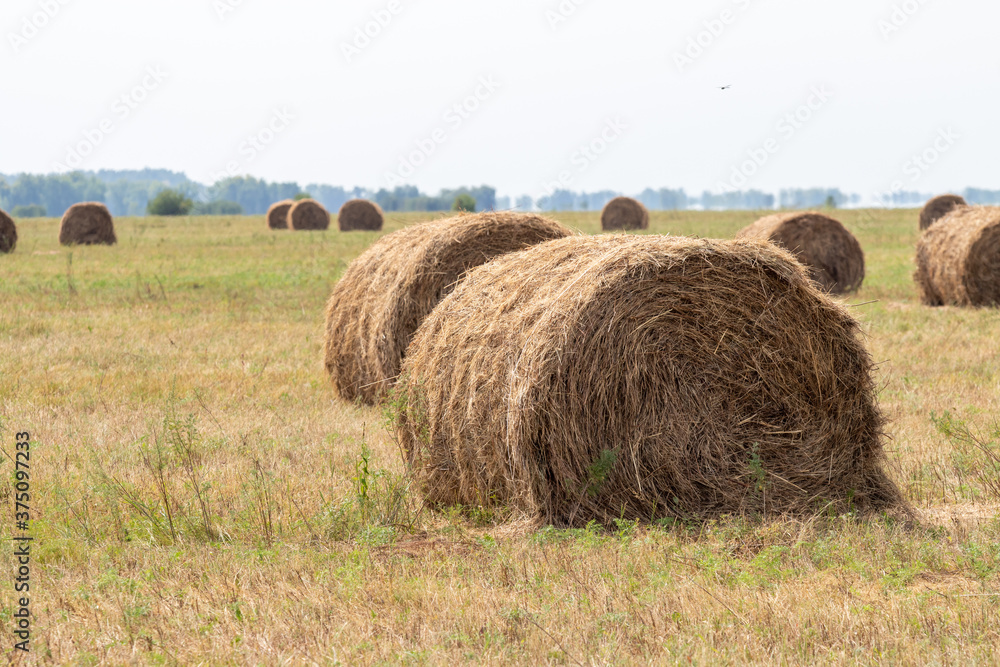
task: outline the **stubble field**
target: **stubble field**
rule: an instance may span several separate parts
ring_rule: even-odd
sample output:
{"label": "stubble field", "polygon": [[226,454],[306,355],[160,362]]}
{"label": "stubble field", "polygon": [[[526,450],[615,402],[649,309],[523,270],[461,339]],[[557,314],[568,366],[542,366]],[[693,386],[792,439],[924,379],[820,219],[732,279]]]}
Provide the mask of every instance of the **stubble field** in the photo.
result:
{"label": "stubble field", "polygon": [[[918,523],[828,515],[798,521],[733,517],[705,524],[619,525],[613,530],[535,530],[523,522],[499,524],[483,511],[431,512],[412,491],[382,411],[335,401],[322,368],[323,307],[339,275],[378,234],[269,232],[261,217],[118,219],[118,246],[61,248],[57,220],[21,220],[16,253],[0,258],[0,497],[6,506],[3,535],[12,534],[14,433],[32,433],[32,662],[90,664],[615,664],[644,663],[998,664],[1000,642],[1000,311],[922,307],[911,278],[917,226],[915,211],[841,211],[836,215],[863,243],[869,271],[863,289],[849,300],[879,364],[880,401],[890,421],[887,445],[892,476],[918,512]],[[759,216],[753,212],[652,213],[651,232],[729,238]],[[3,651],[11,657],[14,598],[11,574],[0,578]],[[585,234],[599,231],[598,213],[551,214]],[[428,214],[388,215],[386,233],[433,216]],[[4,572],[14,572],[11,548],[4,548]]]}

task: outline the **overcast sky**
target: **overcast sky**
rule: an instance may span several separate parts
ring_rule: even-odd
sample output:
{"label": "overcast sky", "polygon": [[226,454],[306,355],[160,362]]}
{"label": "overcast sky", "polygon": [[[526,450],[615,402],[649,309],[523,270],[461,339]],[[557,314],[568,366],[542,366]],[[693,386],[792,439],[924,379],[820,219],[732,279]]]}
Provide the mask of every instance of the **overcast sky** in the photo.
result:
{"label": "overcast sky", "polygon": [[555,184],[575,190],[610,189],[634,193],[648,186],[717,191],[725,184],[771,191],[786,187],[838,187],[868,195],[894,186],[931,193],[970,186],[999,188],[997,113],[1000,54],[996,39],[1000,3],[984,0],[614,0],[384,0],[328,3],[280,0],[3,0],[0,54],[0,173],[51,172],[73,167],[95,169],[170,168],[207,184],[226,174],[376,188],[406,181],[430,192],[449,186],[491,184],[502,194],[540,194]]}

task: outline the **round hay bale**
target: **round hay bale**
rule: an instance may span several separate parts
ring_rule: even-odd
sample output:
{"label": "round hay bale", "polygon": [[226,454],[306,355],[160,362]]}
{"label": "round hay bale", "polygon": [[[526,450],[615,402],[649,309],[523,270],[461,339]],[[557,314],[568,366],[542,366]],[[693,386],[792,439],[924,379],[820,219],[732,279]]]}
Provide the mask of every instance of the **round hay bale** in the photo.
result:
{"label": "round hay bale", "polygon": [[295,203],[293,200],[284,200],[275,203],[270,206],[267,212],[266,219],[269,228],[273,230],[288,230],[288,212]]}
{"label": "round hay bale", "polygon": [[338,223],[340,231],[379,231],[383,228],[384,218],[382,210],[376,203],[361,199],[356,199],[346,202],[340,209],[338,217]]}
{"label": "round hay bale", "polygon": [[810,513],[827,505],[866,512],[906,505],[883,469],[882,417],[877,404],[872,362],[855,319],[813,284],[787,251],[767,243],[616,235],[555,240],[476,268],[423,322],[407,352],[394,403],[396,433],[421,490],[429,504],[507,508],[559,526],[582,526],[593,520],[607,525],[619,518],[649,521],[662,517],[703,518],[729,513]]}
{"label": "round hay bale", "polygon": [[611,200],[602,211],[601,221],[603,230],[644,230],[649,228],[649,212],[642,203],[629,197],[618,197]]}
{"label": "round hay bale", "polygon": [[932,306],[948,305],[981,307],[1000,306],[1000,207],[960,207],[936,222],[922,234],[917,247],[917,271],[914,277],[922,293],[922,303]]}
{"label": "round hay bale", "polygon": [[6,254],[14,251],[17,240],[17,232],[15,224],[12,218],[4,211],[0,209],[0,254]]}
{"label": "round hay bale", "polygon": [[937,221],[948,214],[957,207],[967,205],[966,201],[960,196],[948,194],[939,196],[929,200],[921,212],[919,224],[921,230],[926,230]]}
{"label": "round hay bale", "polygon": [[857,239],[837,220],[816,212],[792,212],[766,216],[740,231],[736,238],[764,240],[786,247],[806,267],[810,277],[826,291],[832,294],[847,294],[860,288],[865,276],[865,260],[863,251]]}
{"label": "round hay bale", "polygon": [[352,262],[334,289],[326,309],[325,364],[335,390],[342,399],[373,404],[385,397],[395,382],[406,348],[418,326],[467,271],[500,255],[517,251],[548,240],[569,235],[570,231],[558,223],[535,215],[496,212],[465,215],[414,225],[383,237]]}
{"label": "round hay bale", "polygon": [[313,199],[304,199],[293,203],[287,213],[287,228],[296,231],[307,231],[328,230],[330,223],[330,215],[324,207]]}
{"label": "round hay bale", "polygon": [[62,219],[59,237],[60,245],[96,245],[101,244],[112,245],[117,243],[112,216],[104,204],[95,202],[73,204],[65,213]]}

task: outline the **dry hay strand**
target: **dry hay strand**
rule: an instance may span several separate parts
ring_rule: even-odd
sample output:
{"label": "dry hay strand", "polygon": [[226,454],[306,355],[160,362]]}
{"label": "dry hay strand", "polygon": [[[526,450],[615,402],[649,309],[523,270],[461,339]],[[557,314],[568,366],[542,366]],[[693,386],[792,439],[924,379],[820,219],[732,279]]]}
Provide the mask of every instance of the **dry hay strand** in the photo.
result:
{"label": "dry hay strand", "polygon": [[792,212],[763,217],[739,232],[736,238],[764,240],[786,247],[806,268],[810,277],[826,291],[832,294],[844,294],[856,291],[860,288],[865,276],[865,260],[863,251],[857,239],[837,220],[816,212]]}
{"label": "dry hay strand", "polygon": [[355,199],[345,203],[341,208],[338,215],[338,223],[340,231],[379,231],[383,228],[384,218],[382,210],[376,203],[361,199]]}
{"label": "dry hay strand", "polygon": [[922,293],[922,301],[925,305],[936,306],[945,305],[987,307],[1000,305],[1000,207],[959,207],[923,232],[917,247],[917,270],[914,277]]}
{"label": "dry hay strand", "polygon": [[819,290],[788,251],[760,241],[719,241],[653,236],[612,235],[559,239],[496,260],[474,270],[423,322],[408,350],[393,405],[396,433],[421,492],[430,506],[491,507],[559,526],[583,526],[593,520],[609,526],[615,519],[707,518],[729,513],[809,513],[825,507],[866,513],[895,508],[910,516],[900,493],[884,472],[883,419],[877,404],[872,360],[864,345],[859,324],[839,305]]}
{"label": "dry hay strand", "polygon": [[601,221],[603,230],[644,230],[649,228],[649,212],[642,203],[629,197],[617,197],[608,202],[602,212]]}
{"label": "dry hay strand", "polygon": [[59,237],[60,245],[113,245],[117,243],[112,216],[104,204],[95,202],[86,202],[72,205],[65,213],[62,219]]}
{"label": "dry hay strand", "polygon": [[16,246],[17,238],[17,230],[13,219],[4,211],[0,209],[0,254],[4,254],[13,252]]}
{"label": "dry hay strand", "polygon": [[330,214],[321,204],[312,199],[304,199],[293,203],[288,212],[286,225],[288,229],[296,231],[311,231],[328,230],[330,223]]}
{"label": "dry hay strand", "polygon": [[932,225],[940,219],[944,217],[957,207],[968,205],[962,196],[948,194],[935,197],[928,201],[920,213],[919,224],[921,230],[926,230]]}
{"label": "dry hay strand", "polygon": [[406,349],[414,332],[423,320],[469,270],[503,254],[514,252],[545,241],[570,235],[570,231],[558,223],[536,215],[495,212],[467,214],[412,226],[383,237],[352,262],[334,289],[326,309],[325,364],[335,390],[342,399],[374,404],[386,396],[396,379]]}
{"label": "dry hay strand", "polygon": [[295,203],[293,200],[284,200],[272,204],[267,211],[266,218],[269,229],[276,230],[284,230],[288,229],[288,212]]}

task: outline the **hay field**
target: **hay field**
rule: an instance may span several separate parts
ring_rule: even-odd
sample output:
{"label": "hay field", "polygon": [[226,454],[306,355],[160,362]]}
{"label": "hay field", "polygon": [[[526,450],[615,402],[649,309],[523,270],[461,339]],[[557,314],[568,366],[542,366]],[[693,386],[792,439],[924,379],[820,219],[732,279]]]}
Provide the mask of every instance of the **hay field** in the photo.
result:
{"label": "hay field", "polygon": [[[11,507],[14,432],[32,432],[34,663],[119,664],[691,664],[943,664],[996,663],[1000,638],[1000,311],[923,308],[913,279],[917,211],[837,212],[865,249],[868,277],[851,299],[880,367],[880,401],[891,422],[890,472],[923,519],[919,527],[825,515],[806,521],[756,522],[738,517],[707,524],[644,526],[621,522],[616,530],[529,531],[522,525],[496,525],[485,511],[428,513],[408,487],[398,449],[385,429],[382,410],[334,402],[322,363],[324,305],[337,278],[380,233],[268,232],[262,217],[116,219],[117,247],[59,247],[57,219],[20,220],[16,253],[0,257],[0,443],[5,454],[0,496]],[[650,232],[729,238],[760,216],[754,213],[651,213]],[[3,650],[10,656],[13,591],[6,577],[0,591]],[[600,228],[599,213],[552,215],[569,226],[592,234]],[[384,234],[430,216],[388,214]],[[3,568],[14,571],[10,549],[4,549]]]}

